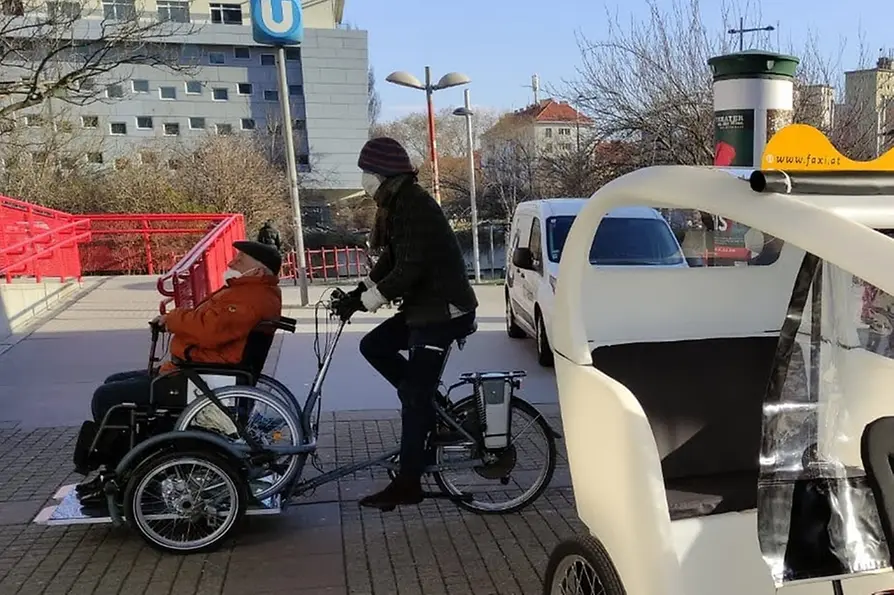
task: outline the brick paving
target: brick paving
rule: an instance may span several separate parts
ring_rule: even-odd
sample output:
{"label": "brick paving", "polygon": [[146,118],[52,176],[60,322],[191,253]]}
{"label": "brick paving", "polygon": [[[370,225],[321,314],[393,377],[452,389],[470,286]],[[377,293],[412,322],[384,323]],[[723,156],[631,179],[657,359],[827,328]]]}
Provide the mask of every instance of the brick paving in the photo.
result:
{"label": "brick paving", "polygon": [[[160,554],[145,545],[133,531],[105,526],[49,527],[30,523],[60,485],[77,481],[70,464],[76,427],[25,429],[0,425],[0,594],[144,595],[221,595],[295,593],[299,595],[538,594],[549,551],[562,537],[581,531],[568,486],[567,466],[560,448],[560,467],[551,486],[531,508],[509,516],[484,516],[464,511],[447,501],[431,501],[385,514],[357,507],[356,499],[388,480],[383,470],[366,470],[319,488],[277,517],[249,517],[233,539],[218,551],[205,555],[177,556]],[[399,421],[382,413],[369,411],[328,414],[323,422],[319,463],[325,470],[387,450],[398,435]],[[550,423],[559,424],[553,412]]]}

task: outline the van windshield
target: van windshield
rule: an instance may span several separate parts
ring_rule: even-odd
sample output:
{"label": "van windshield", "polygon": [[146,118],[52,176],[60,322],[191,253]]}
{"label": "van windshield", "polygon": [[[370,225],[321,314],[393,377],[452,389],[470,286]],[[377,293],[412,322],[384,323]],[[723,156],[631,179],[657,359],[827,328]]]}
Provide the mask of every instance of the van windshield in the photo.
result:
{"label": "van windshield", "polygon": [[[589,258],[591,264],[606,265],[670,266],[683,264],[684,260],[681,250],[672,233],[664,221],[657,219],[606,217],[600,223],[591,246]],[[552,262],[559,262],[568,233],[575,218],[574,216],[549,217],[546,222],[547,236],[547,255]]]}

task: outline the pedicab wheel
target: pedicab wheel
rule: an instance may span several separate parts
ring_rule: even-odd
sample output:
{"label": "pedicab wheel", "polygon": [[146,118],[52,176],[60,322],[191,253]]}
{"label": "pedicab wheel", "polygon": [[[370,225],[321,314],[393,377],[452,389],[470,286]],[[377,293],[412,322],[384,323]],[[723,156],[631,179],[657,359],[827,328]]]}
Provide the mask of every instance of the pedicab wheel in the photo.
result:
{"label": "pedicab wheel", "polygon": [[223,456],[212,452],[183,452],[162,454],[151,458],[139,466],[130,477],[124,495],[124,515],[128,522],[151,547],[164,552],[184,554],[211,551],[219,546],[244,517],[248,496],[246,482],[233,464]]}
{"label": "pedicab wheel", "polygon": [[542,595],[625,595],[626,591],[610,558],[603,545],[595,538],[589,535],[575,537],[560,543],[550,555],[544,580]]}
{"label": "pedicab wheel", "polygon": [[[536,500],[550,484],[557,462],[557,452],[554,434],[541,413],[527,402],[514,396],[511,402],[511,433],[509,446],[499,451],[486,453],[486,460],[471,468],[441,471],[433,474],[435,481],[442,492],[454,497],[458,506],[478,514],[510,514],[525,508]],[[471,458],[480,460],[479,444],[458,444],[454,445],[439,445],[435,450],[436,464],[467,463]],[[453,414],[469,434],[479,437],[481,432],[476,397],[470,396],[457,402],[452,409]]]}

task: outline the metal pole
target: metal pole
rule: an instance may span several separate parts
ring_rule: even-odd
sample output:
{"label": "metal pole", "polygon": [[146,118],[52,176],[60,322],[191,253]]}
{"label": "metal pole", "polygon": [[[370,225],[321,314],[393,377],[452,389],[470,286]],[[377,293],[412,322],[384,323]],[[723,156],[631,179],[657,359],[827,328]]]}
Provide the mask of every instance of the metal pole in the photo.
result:
{"label": "metal pole", "polygon": [[428,125],[428,129],[430,144],[430,154],[432,173],[433,178],[432,183],[434,197],[439,206],[441,203],[438,163],[436,144],[436,137],[433,101],[433,90],[431,79],[431,71],[429,66],[425,66],[425,88],[427,99]]}
{"label": "metal pole", "polygon": [[475,278],[476,283],[481,283],[480,258],[478,231],[478,222],[476,182],[473,129],[470,94],[470,89],[465,89],[464,94],[466,113],[466,123],[468,147],[468,156],[470,195],[472,238],[473,258]]}
{"label": "metal pole", "polygon": [[744,17],[740,17],[740,29],[739,51],[742,52],[744,47],[744,34],[745,30],[744,25]]}
{"label": "metal pole", "polygon": [[494,239],[494,226],[492,221],[490,224],[490,233],[489,237],[490,243],[490,253],[491,275],[491,279],[495,279],[495,262]]}
{"label": "metal pole", "polygon": [[288,87],[285,50],[284,46],[277,46],[277,55],[279,99],[282,112],[284,141],[291,200],[293,209],[295,245],[297,265],[296,277],[300,288],[300,305],[305,306],[309,303],[308,292],[308,284],[306,268],[306,258],[301,217],[297,170]]}

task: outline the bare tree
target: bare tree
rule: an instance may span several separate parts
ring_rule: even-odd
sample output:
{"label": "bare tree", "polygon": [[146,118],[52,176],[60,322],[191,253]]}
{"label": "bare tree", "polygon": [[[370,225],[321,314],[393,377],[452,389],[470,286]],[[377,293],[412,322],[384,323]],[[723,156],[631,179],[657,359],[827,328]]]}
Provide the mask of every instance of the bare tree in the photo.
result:
{"label": "bare tree", "polygon": [[511,217],[518,203],[533,198],[539,194],[539,160],[534,132],[528,117],[511,114],[506,114],[483,135],[481,145],[481,164],[484,182],[484,200],[499,206],[495,209],[503,218]]}
{"label": "bare tree", "polygon": [[375,75],[374,70],[371,66],[368,71],[368,116],[370,131],[374,130],[381,114],[381,99],[375,85]]}
{"label": "bare tree", "polygon": [[545,153],[540,156],[538,173],[543,195],[557,197],[588,197],[607,182],[636,168],[640,160],[636,152],[638,148],[637,144],[621,141],[603,141],[593,136],[581,137],[581,142],[570,149],[560,149]]}
{"label": "bare tree", "polygon": [[60,2],[45,3],[41,0],[8,0],[0,8],[0,118],[7,118],[20,110],[39,105],[52,98],[79,105],[103,98],[97,82],[107,84],[121,81],[128,76],[128,67],[145,65],[177,71],[188,71],[193,67],[181,55],[182,42],[193,29],[192,25],[147,17],[137,9],[133,0],[122,0],[101,6],[102,16],[85,14],[80,3]]}

